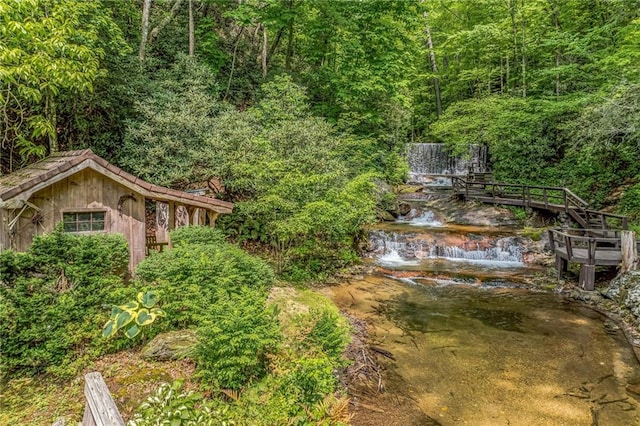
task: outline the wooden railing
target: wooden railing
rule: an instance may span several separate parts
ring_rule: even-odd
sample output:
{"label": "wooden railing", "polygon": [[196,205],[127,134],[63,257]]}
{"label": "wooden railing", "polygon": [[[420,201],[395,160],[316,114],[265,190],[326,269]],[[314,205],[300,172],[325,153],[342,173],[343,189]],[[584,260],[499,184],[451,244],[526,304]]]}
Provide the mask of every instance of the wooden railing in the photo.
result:
{"label": "wooden railing", "polygon": [[100,373],[95,372],[85,375],[85,387],[84,392],[86,400],[85,409],[82,422],[82,426],[124,426],[125,424],[114,402],[109,390]]}
{"label": "wooden railing", "polygon": [[568,213],[584,227],[589,228],[593,220],[598,220],[603,229],[616,227],[627,230],[628,224],[626,216],[618,215],[589,209],[588,203],[570,190],[562,187],[541,186],[468,180],[454,175],[452,179],[452,185],[455,192],[466,199],[472,199],[488,203],[510,205],[543,209],[551,211]]}
{"label": "wooden railing", "polygon": [[617,228],[625,230],[628,229],[628,217],[623,215],[619,215],[611,213],[599,211],[595,210],[585,209],[587,220],[589,223],[592,218],[598,218],[602,225],[602,229],[612,229]]}
{"label": "wooden railing", "polygon": [[551,250],[562,254],[568,261],[593,265],[617,265],[620,263],[621,239],[621,231],[605,229],[552,229],[548,231],[549,233],[549,242]]}
{"label": "wooden railing", "polygon": [[580,263],[580,272],[579,283],[587,290],[593,290],[595,286],[595,267],[599,265],[606,266],[620,266],[623,272],[637,268],[637,254],[640,250],[640,241],[636,240],[634,232],[626,230],[596,229],[550,229],[549,234],[549,245],[555,255],[558,278],[562,277],[563,273],[567,271],[568,262]]}

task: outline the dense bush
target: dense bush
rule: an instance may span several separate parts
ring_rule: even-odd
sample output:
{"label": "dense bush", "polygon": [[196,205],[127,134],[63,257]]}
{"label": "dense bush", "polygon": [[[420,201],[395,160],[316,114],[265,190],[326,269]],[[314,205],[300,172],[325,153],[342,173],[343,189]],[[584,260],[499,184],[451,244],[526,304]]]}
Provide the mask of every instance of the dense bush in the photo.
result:
{"label": "dense bush", "polygon": [[375,142],[340,134],[334,125],[312,113],[304,88],[295,84],[289,77],[277,77],[262,86],[262,100],[244,111],[229,108],[211,96],[206,86],[215,78],[206,74],[206,69],[192,60],[185,59],[178,62],[174,71],[160,73],[156,91],[137,105],[144,120],[130,125],[119,163],[144,179],[159,184],[181,187],[191,182],[218,176],[225,182],[226,196],[235,203],[234,214],[221,216],[217,225],[238,242],[260,249],[286,279],[302,281],[318,277],[357,259],[355,248],[361,224],[375,220],[372,179],[383,175],[399,183],[405,171],[397,152],[373,153]]}
{"label": "dense bush", "polygon": [[[250,289],[265,298],[268,289],[273,284],[274,278],[273,270],[263,261],[246,253],[236,246],[223,242],[216,237],[220,234],[198,227],[186,227],[172,232],[171,239],[180,243],[171,250],[150,256],[138,265],[137,277],[149,285],[153,285],[160,295],[167,316],[158,327],[165,329],[185,328],[199,326],[208,311],[222,299],[240,293],[245,289]],[[201,241],[209,236],[213,237],[214,244],[189,244],[188,241]]]}
{"label": "dense bush", "polygon": [[174,246],[179,246],[185,244],[206,244],[210,245],[221,246],[225,244],[225,236],[223,232],[217,228],[206,226],[190,226],[186,227],[183,227],[176,229],[171,232],[171,241]]}
{"label": "dense bush", "polygon": [[277,312],[271,308],[265,309],[265,297],[261,292],[248,288],[240,288],[237,294],[222,298],[210,306],[198,329],[199,343],[196,349],[197,374],[206,385],[220,388],[240,389],[250,381],[262,378],[267,372],[267,356],[275,351],[281,335],[277,319]]}
{"label": "dense bush", "polygon": [[[25,253],[6,251],[0,253],[0,340],[2,344],[1,372],[3,376],[15,376],[48,372],[58,376],[72,375],[90,359],[106,349],[106,343],[100,337],[100,324],[107,320],[108,312],[104,306],[135,294],[123,285],[123,278],[128,262],[128,250],[126,241],[121,235],[105,235],[77,236],[57,230],[50,234],[36,237],[29,251]],[[128,344],[116,341],[107,344],[118,346]]]}

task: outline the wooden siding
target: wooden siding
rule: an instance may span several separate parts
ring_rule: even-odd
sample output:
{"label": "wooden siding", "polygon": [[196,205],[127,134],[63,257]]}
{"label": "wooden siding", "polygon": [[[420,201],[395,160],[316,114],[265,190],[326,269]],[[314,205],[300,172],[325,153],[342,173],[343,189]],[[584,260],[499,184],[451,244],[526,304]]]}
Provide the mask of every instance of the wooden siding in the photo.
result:
{"label": "wooden siding", "polygon": [[[34,235],[49,232],[61,221],[64,212],[88,210],[106,210],[105,232],[123,234],[129,243],[130,257],[129,267],[131,271],[145,256],[145,208],[144,197],[121,184],[89,168],[86,168],[37,192],[28,200],[42,210],[39,213],[42,218],[41,224],[34,224],[32,220],[36,212],[32,207],[25,210],[18,221],[16,234],[10,248],[24,252],[30,245]],[[12,218],[11,211],[3,209],[0,213],[0,233],[6,241],[0,241],[4,247],[8,248],[6,225]]]}

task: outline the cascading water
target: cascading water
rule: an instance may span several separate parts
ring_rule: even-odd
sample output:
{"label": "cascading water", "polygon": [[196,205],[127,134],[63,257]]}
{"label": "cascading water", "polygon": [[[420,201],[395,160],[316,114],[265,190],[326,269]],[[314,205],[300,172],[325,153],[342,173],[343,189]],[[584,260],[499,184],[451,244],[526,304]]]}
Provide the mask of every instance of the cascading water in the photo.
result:
{"label": "cascading water", "polygon": [[476,145],[469,146],[469,156],[457,156],[451,155],[444,144],[430,143],[419,143],[417,144],[409,144],[407,152],[408,160],[410,168],[410,180],[418,182],[423,180],[424,176],[435,175],[465,175],[468,171],[469,165],[473,164],[477,172],[486,172],[488,168],[488,151],[486,146]]}
{"label": "cascading water", "polygon": [[[536,252],[536,245],[515,233],[504,209],[462,205],[451,202],[446,188],[434,187],[432,177],[409,199],[405,193],[400,196],[411,208],[394,222],[377,223],[369,232],[370,253],[380,267],[376,272],[326,289],[343,310],[366,320],[371,339],[395,356],[388,371],[394,371],[385,385],[385,394],[394,396],[365,402],[369,405],[383,408],[374,422],[370,422],[371,410],[356,411],[353,424],[389,424],[389,419],[398,419],[397,424],[471,424],[484,425],[505,424],[640,425],[639,403],[640,371],[637,361],[622,332],[604,324],[605,318],[594,312],[550,294],[528,291],[517,287],[534,285],[534,278],[541,270],[530,264],[532,252]],[[442,146],[421,144],[427,161],[412,163],[413,175],[421,173],[465,172],[465,167],[447,157],[440,157]]]}
{"label": "cascading water", "polygon": [[419,260],[444,258],[450,260],[461,260],[473,262],[482,262],[504,267],[515,266],[523,266],[523,253],[522,244],[517,237],[498,237],[449,233],[445,231],[437,232],[429,232],[423,231],[419,233],[405,232],[391,232],[383,230],[372,230],[369,235],[370,248],[371,252],[381,264],[387,265],[394,264],[401,266],[405,264],[414,264]]}
{"label": "cascading water", "polygon": [[419,213],[418,209],[413,208],[407,215],[403,216],[399,216],[397,220],[398,223],[405,223],[413,226],[430,227],[440,227],[444,225],[440,220],[436,219],[436,216],[434,212],[429,210],[425,210]]}

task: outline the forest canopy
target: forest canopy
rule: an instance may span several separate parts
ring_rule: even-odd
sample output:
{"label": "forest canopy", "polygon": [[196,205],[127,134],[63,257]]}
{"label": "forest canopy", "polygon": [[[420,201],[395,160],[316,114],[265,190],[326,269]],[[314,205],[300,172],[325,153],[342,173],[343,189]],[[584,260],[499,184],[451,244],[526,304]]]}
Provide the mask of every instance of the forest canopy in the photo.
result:
{"label": "forest canopy", "polygon": [[[2,123],[1,173],[8,173],[54,151],[90,147],[100,155],[151,182],[182,189],[195,182],[221,177],[228,190],[224,197],[238,204],[237,213],[222,224],[237,239],[267,245],[272,256],[281,258],[285,246],[313,232],[303,217],[314,208],[332,218],[343,215],[331,209],[356,186],[363,211],[330,232],[339,251],[358,244],[351,232],[372,217],[373,207],[363,201],[373,190],[355,181],[401,183],[406,177],[405,146],[412,142],[441,142],[462,153],[470,143],[487,145],[497,179],[567,186],[599,208],[608,206],[637,217],[633,194],[639,191],[638,87],[640,76],[640,5],[638,1],[481,0],[382,1],[232,0],[114,1],[30,0],[0,2],[1,35],[0,68]],[[286,259],[300,256],[288,251]]]}

